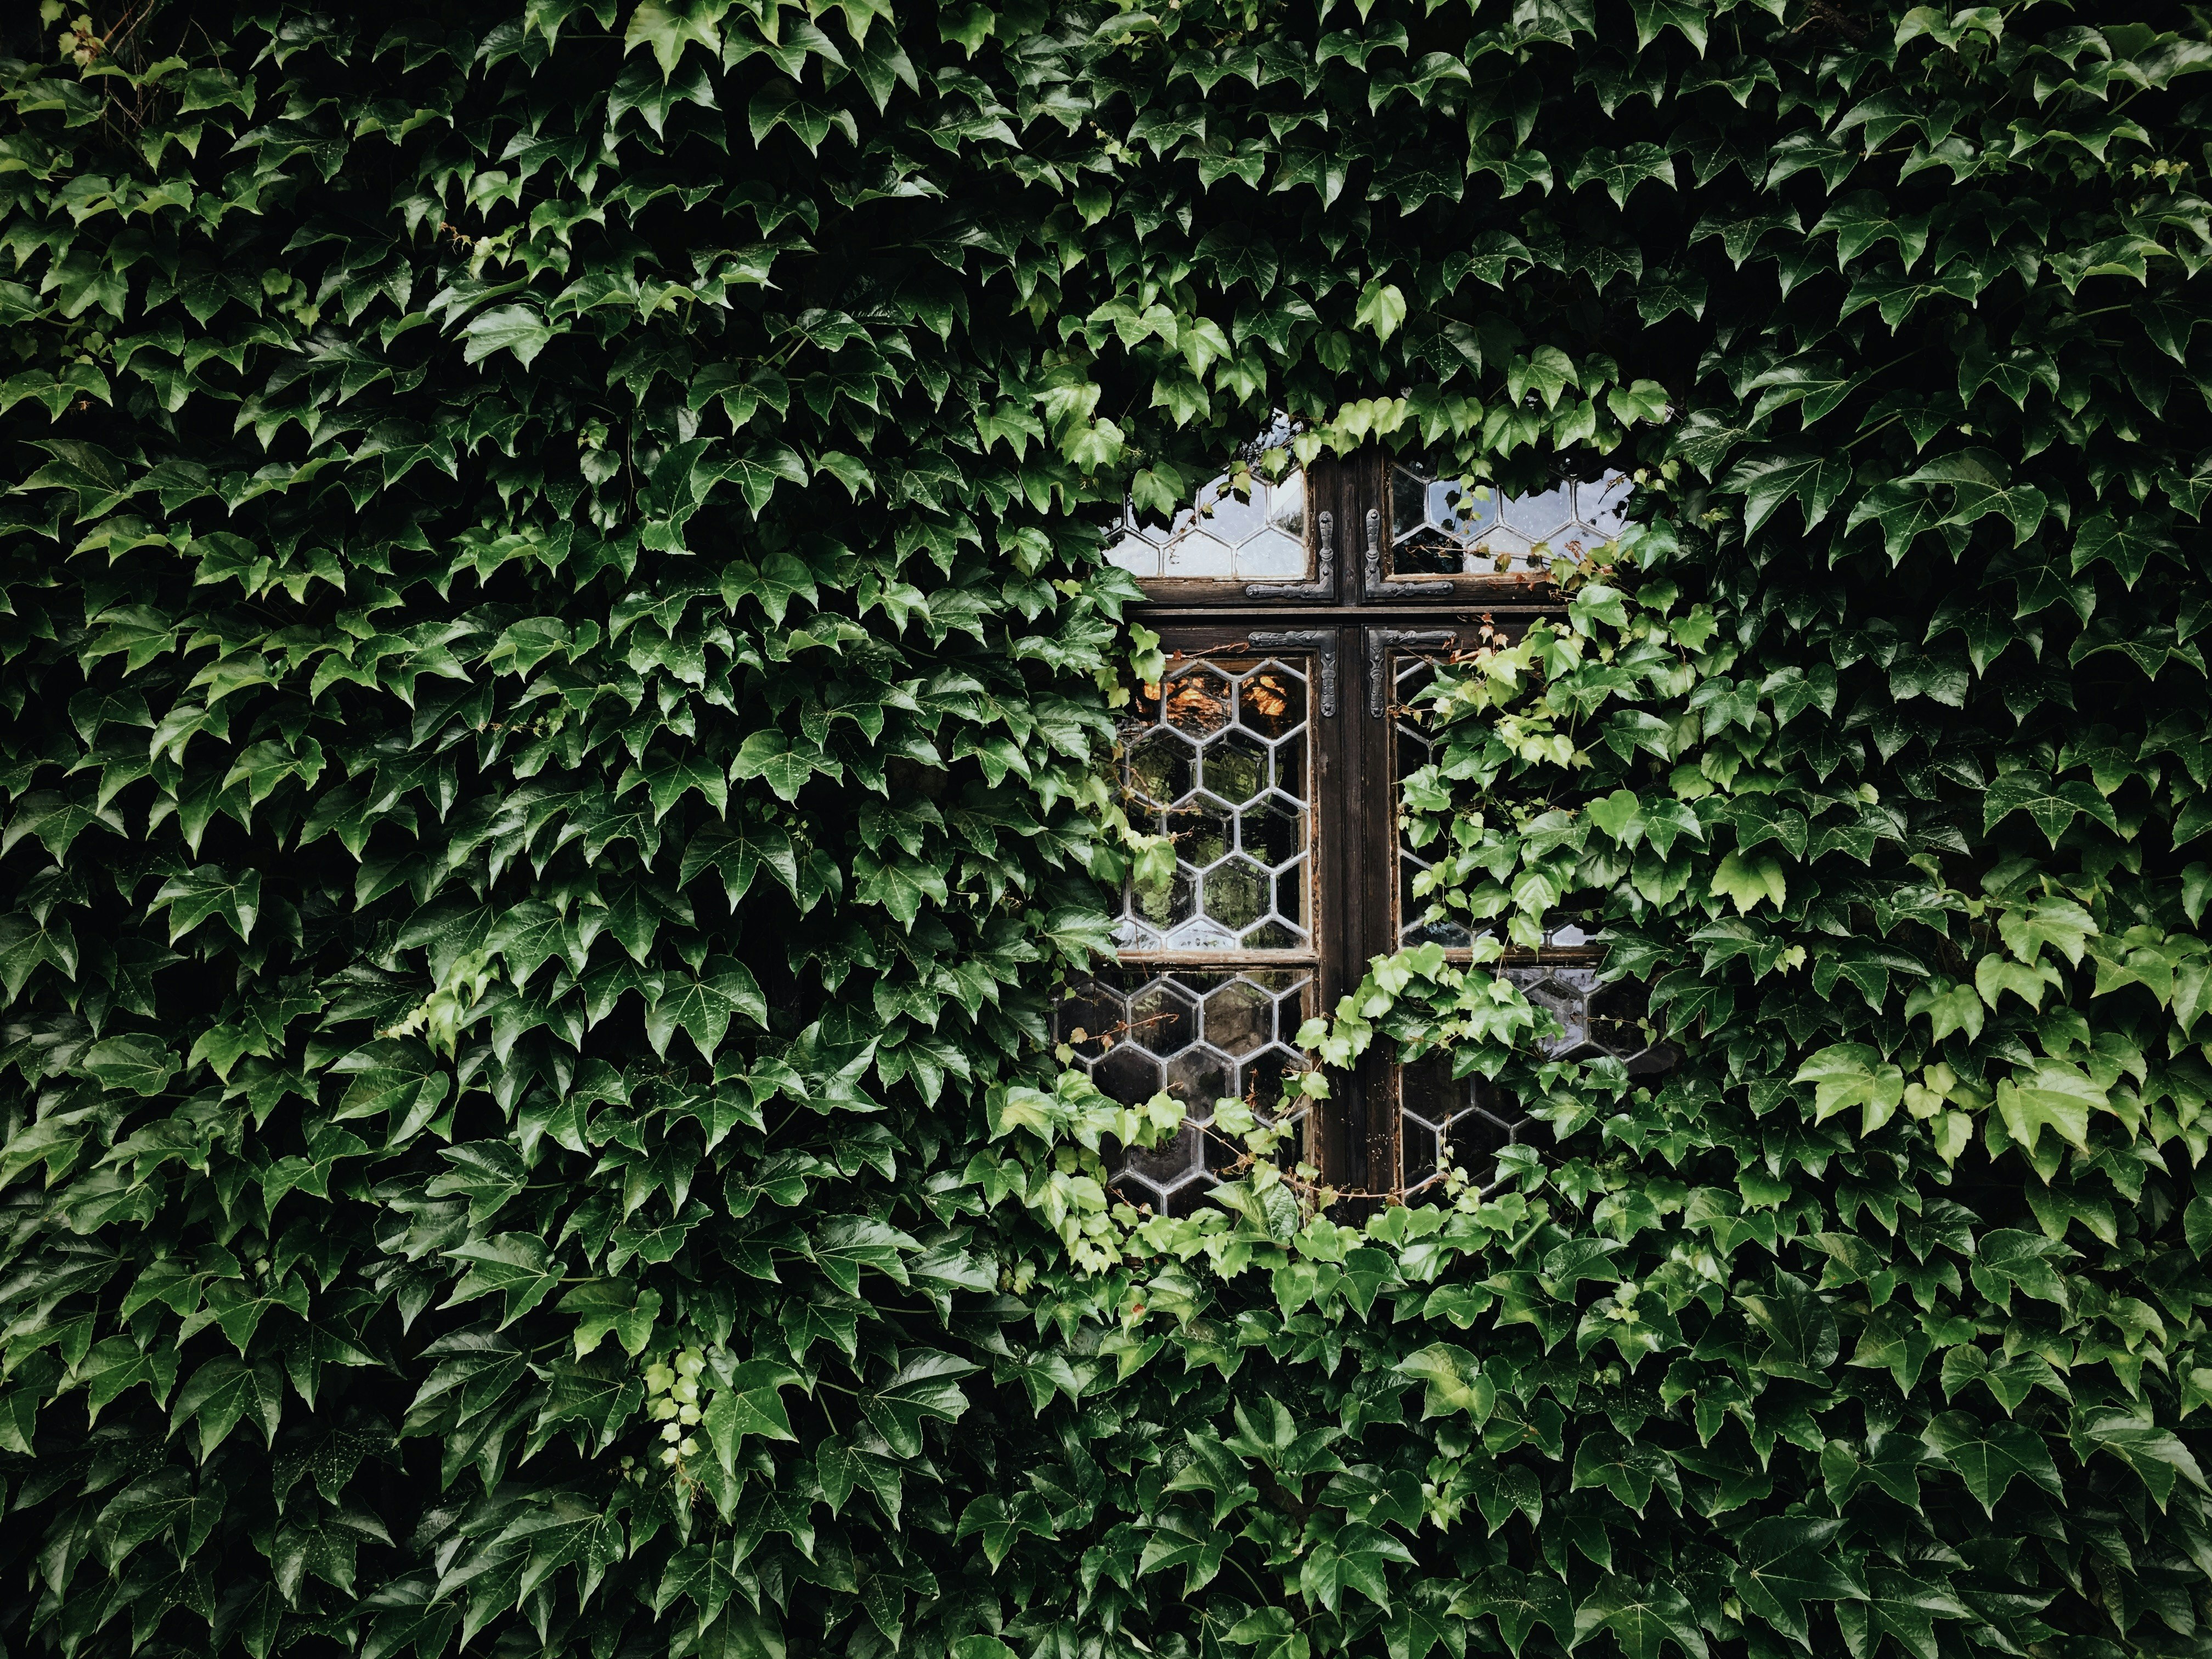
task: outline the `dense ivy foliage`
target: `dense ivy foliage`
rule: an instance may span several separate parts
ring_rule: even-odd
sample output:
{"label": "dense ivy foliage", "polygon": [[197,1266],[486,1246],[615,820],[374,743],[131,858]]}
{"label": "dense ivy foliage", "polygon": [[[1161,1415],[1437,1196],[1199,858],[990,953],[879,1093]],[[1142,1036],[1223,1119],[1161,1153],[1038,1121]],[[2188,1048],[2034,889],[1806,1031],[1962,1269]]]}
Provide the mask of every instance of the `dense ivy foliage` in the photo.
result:
{"label": "dense ivy foliage", "polygon": [[[2212,1398],[2203,1012],[2212,812],[2203,356],[2207,35],[2193,14],[2106,25],[2063,9],[1591,0],[1091,7],[532,0],[383,17],[149,4],[6,26],[7,521],[0,579],[5,1058],[0,1626],[10,1652],[708,1655],[1378,1656],[1561,1651],[2087,1656],[2198,1650],[2212,1542],[2197,1406]],[[1417,445],[1512,489],[1577,448],[1642,469],[1629,543],[1562,574],[1566,613],[1439,680],[1443,759],[1407,789],[1443,903],[1519,928],[1561,903],[1596,908],[1684,1057],[1656,1091],[1603,1067],[1538,1064],[1540,1017],[1504,981],[1429,951],[1380,962],[1314,1047],[1442,1046],[1553,1128],[1438,1204],[1356,1214],[1263,1166],[1185,1221],[1110,1208],[1099,1149],[1164,1127],[1052,1074],[1052,979],[1103,944],[1100,892],[1134,850],[1105,783],[1127,583],[1097,568],[1098,502],[1170,505],[1273,408],[1300,420],[1299,451]]]}

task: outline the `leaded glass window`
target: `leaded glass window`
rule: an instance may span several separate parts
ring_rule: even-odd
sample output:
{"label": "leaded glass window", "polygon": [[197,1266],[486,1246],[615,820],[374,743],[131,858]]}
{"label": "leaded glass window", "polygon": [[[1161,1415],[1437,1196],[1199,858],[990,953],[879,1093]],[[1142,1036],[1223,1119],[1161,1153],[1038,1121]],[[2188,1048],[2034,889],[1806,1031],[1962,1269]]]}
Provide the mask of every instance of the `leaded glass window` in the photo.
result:
{"label": "leaded glass window", "polygon": [[1313,964],[1211,972],[1161,964],[1157,969],[1133,958],[1086,982],[1060,1010],[1058,1036],[1103,1091],[1119,1100],[1139,1103],[1164,1089],[1185,1107],[1186,1119],[1176,1138],[1157,1151],[1128,1151],[1115,1184],[1129,1200],[1163,1211],[1185,1209],[1237,1153],[1231,1140],[1211,1133],[1216,1103],[1224,1097],[1272,1103],[1279,1097],[1284,1076],[1304,1065],[1292,1039],[1313,1006]]}
{"label": "leaded glass window", "polygon": [[1391,574],[1437,574],[1473,576],[1542,576],[1554,557],[1577,559],[1617,538],[1624,524],[1621,514],[1632,486],[1625,474],[1608,469],[1590,480],[1564,478],[1540,490],[1515,495],[1439,472],[1416,457],[1390,464]]}
{"label": "leaded glass window", "polygon": [[1313,720],[1322,708],[1311,653],[1228,650],[1185,657],[1130,709],[1120,731],[1121,797],[1133,826],[1171,838],[1176,861],[1165,884],[1128,884],[1114,935],[1120,964],[1085,986],[1060,1009],[1058,1036],[1107,1094],[1134,1103],[1164,1088],[1185,1109],[1184,1127],[1165,1148],[1131,1154],[1117,1182],[1127,1196],[1159,1208],[1187,1206],[1237,1151],[1228,1139],[1210,1133],[1216,1102],[1231,1096],[1272,1116],[1285,1072],[1303,1065],[1291,1040],[1315,1006],[1319,963],[1316,948]]}
{"label": "leaded glass window", "polygon": [[[1418,888],[1431,857],[1401,820],[1400,784],[1437,752],[1420,700],[1442,663],[1514,640],[1534,618],[1559,611],[1550,560],[1598,556],[1620,530],[1629,481],[1597,463],[1519,495],[1486,490],[1413,456],[1364,455],[1292,468],[1279,422],[1170,520],[1154,523],[1127,509],[1109,532],[1109,558],[1137,576],[1170,665],[1121,720],[1117,760],[1122,802],[1133,826],[1173,839],[1173,874],[1164,884],[1125,891],[1114,935],[1118,960],[1077,987],[1057,1016],[1058,1038],[1107,1094],[1136,1104],[1164,1088],[1186,1112],[1178,1138],[1157,1152],[1125,1153],[1114,1182],[1125,1197],[1155,1209],[1187,1210],[1243,1151],[1212,1126],[1221,1098],[1245,1100],[1263,1117],[1280,1103],[1285,1074],[1308,1063],[1293,1042],[1298,1024],[1352,988],[1371,957],[1425,941],[1470,954],[1486,924],[1443,914]],[[1443,1158],[1482,1180],[1496,1153],[1528,1129],[1516,1103],[1479,1079],[1453,1079],[1446,1056],[1398,1065],[1379,1053],[1332,1085],[1319,1108],[1296,1107],[1285,1158],[1317,1164],[1332,1186],[1416,1198],[1437,1181]],[[1640,987],[1599,985],[1595,916],[1558,915],[1535,947],[1509,949],[1502,970],[1559,1024],[1545,1051],[1560,1057],[1613,1056],[1638,1073],[1662,1069],[1671,1059],[1644,1019]]]}
{"label": "leaded glass window", "polygon": [[1110,562],[1141,578],[1279,580],[1304,579],[1309,568],[1304,507],[1304,473],[1294,468],[1277,483],[1249,472],[1238,478],[1226,473],[1207,483],[1194,502],[1164,524],[1139,514],[1133,503],[1127,504],[1108,555]]}
{"label": "leaded glass window", "polygon": [[1171,837],[1176,855],[1175,875],[1165,887],[1130,888],[1114,940],[1124,953],[1166,951],[1301,951],[1311,943],[1310,686],[1303,658],[1243,657],[1194,661],[1170,676],[1122,726],[1124,804],[1134,828]]}

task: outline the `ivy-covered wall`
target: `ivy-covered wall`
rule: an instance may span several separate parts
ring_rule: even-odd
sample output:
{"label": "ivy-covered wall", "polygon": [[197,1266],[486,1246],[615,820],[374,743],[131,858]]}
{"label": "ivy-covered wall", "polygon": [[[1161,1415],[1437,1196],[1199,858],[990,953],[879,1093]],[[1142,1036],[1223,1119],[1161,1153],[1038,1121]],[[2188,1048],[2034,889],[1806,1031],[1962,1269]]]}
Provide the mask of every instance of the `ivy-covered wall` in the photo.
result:
{"label": "ivy-covered wall", "polygon": [[[2206,904],[2212,890],[2204,319],[2211,46],[2200,14],[1817,0],[1170,0],[1158,8],[566,0],[380,9],[48,3],[4,22],[5,541],[0,541],[0,1638],[9,1653],[1094,1659],[1589,1653],[2088,1659],[2203,1650],[2212,1527],[2206,1480]],[[1330,1209],[1265,1164],[1190,1219],[1113,1209],[1099,1149],[1170,1127],[1061,1076],[1046,1030],[1054,981],[1103,945],[1103,888],[1145,856],[1111,791],[1112,714],[1134,661],[1096,527],[1122,496],[1170,507],[1279,408],[1305,457],[1380,442],[1517,489],[1565,450],[1603,451],[1641,481],[1626,542],[1561,573],[1563,619],[1445,675],[1431,702],[1444,757],[1406,792],[1444,903],[1520,935],[1559,904],[1595,905],[1683,1060],[1657,1087],[1540,1057],[1540,1015],[1486,966],[1403,954],[1307,1036],[1320,1055],[1442,1046],[1551,1129],[1437,1205]]]}

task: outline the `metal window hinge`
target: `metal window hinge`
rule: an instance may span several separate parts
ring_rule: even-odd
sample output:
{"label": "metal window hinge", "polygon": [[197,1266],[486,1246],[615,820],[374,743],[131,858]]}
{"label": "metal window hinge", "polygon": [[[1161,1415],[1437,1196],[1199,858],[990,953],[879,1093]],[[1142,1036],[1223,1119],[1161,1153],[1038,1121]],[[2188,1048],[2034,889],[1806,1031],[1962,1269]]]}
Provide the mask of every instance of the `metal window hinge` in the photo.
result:
{"label": "metal window hinge", "polygon": [[1458,637],[1455,630],[1407,630],[1376,629],[1366,631],[1368,696],[1370,716],[1381,720],[1387,711],[1386,686],[1390,651],[1395,647],[1408,647],[1427,648],[1452,647]]}
{"label": "metal window hinge", "polygon": [[1334,600],[1336,597],[1335,551],[1334,543],[1334,514],[1325,511],[1318,514],[1318,574],[1315,580],[1299,583],[1248,585],[1245,591],[1249,599],[1306,599]]}
{"label": "metal window hinge", "polygon": [[1438,596],[1452,594],[1455,586],[1448,580],[1423,581],[1385,580],[1382,571],[1381,510],[1370,507],[1365,517],[1366,544],[1364,555],[1363,594],[1365,600],[1373,601],[1410,596]]}
{"label": "metal window hinge", "polygon": [[1318,659],[1320,670],[1319,714],[1324,718],[1333,718],[1336,713],[1339,659],[1336,633],[1332,629],[1253,632],[1249,636],[1249,643],[1256,649],[1273,650],[1303,647],[1311,649]]}

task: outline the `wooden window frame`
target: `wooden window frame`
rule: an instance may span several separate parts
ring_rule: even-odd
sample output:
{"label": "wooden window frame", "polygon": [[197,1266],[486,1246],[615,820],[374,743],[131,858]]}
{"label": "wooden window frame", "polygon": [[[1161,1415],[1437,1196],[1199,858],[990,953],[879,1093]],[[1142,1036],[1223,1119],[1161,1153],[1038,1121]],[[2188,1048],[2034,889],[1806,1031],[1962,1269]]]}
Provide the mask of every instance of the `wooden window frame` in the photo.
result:
{"label": "wooden window frame", "polygon": [[[1308,580],[1264,583],[1186,578],[1139,579],[1146,600],[1131,614],[1159,634],[1171,660],[1298,649],[1314,658],[1316,690],[1334,682],[1334,713],[1323,714],[1316,696],[1312,726],[1316,1011],[1326,1013],[1362,979],[1370,958],[1398,949],[1399,817],[1390,651],[1470,649],[1486,625],[1515,636],[1535,618],[1565,614],[1555,586],[1532,574],[1394,579],[1386,569],[1391,538],[1389,454],[1372,448],[1342,459],[1316,459],[1305,477]],[[1382,1193],[1399,1188],[1402,1154],[1395,1061],[1379,1043],[1353,1070],[1331,1078],[1331,1096],[1312,1115],[1308,1153],[1327,1182],[1341,1189]],[[1589,964],[1591,951],[1510,951],[1513,966]],[[1127,964],[1202,968],[1194,953],[1129,953]]]}

